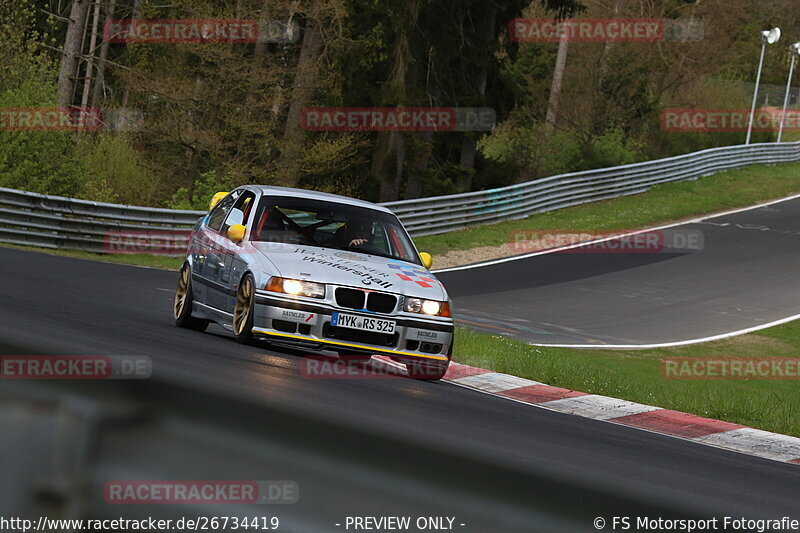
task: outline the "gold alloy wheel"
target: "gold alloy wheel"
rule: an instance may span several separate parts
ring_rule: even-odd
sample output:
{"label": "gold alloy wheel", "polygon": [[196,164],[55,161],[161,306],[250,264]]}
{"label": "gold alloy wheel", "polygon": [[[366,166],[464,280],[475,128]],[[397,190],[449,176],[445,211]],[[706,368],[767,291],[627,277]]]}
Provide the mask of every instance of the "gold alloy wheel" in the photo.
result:
{"label": "gold alloy wheel", "polygon": [[249,321],[252,306],[253,292],[253,283],[251,277],[246,277],[243,281],[238,291],[234,313],[234,334],[241,335]]}
{"label": "gold alloy wheel", "polygon": [[173,313],[176,320],[180,318],[185,307],[189,290],[190,276],[189,269],[185,266],[182,268],[175,296]]}

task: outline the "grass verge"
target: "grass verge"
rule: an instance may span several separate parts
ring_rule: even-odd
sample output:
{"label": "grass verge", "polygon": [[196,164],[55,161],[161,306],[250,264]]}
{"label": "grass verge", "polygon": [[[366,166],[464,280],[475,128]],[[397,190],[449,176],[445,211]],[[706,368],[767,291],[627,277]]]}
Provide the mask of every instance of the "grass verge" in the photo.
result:
{"label": "grass verge", "polygon": [[512,339],[479,333],[460,327],[457,332],[454,361],[526,378],[564,388],[608,396],[731,422],[788,435],[800,436],[800,388],[797,380],[749,380],[745,381],[723,380],[677,380],[662,378],[661,359],[675,357],[729,358],[734,357],[800,357],[800,320],[755,333],[715,342],[682,347],[639,350],[583,350],[532,346]]}
{"label": "grass verge", "polygon": [[462,250],[485,246],[499,246],[509,241],[510,232],[518,230],[581,230],[595,232],[605,232],[648,227],[697,216],[755,204],[800,192],[800,163],[776,165],[759,165],[723,172],[697,180],[659,185],[645,193],[532,215],[526,219],[467,229],[439,235],[419,237],[414,240],[418,248],[435,255],[454,250]]}

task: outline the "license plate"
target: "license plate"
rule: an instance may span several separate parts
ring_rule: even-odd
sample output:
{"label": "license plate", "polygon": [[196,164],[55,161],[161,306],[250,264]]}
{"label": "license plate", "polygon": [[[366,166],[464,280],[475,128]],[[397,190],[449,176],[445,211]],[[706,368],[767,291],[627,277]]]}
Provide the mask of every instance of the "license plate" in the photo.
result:
{"label": "license plate", "polygon": [[331,325],[341,327],[366,331],[393,334],[395,331],[396,321],[390,320],[359,316],[335,312],[332,314]]}

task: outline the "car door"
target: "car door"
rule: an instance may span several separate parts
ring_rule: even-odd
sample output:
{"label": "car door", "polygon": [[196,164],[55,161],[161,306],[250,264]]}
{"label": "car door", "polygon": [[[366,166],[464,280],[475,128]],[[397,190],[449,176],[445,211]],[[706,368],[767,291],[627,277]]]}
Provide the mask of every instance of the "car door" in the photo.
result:
{"label": "car door", "polygon": [[[197,301],[218,309],[224,308],[224,297],[225,291],[221,290],[224,250],[224,242],[220,230],[237,200],[242,194],[241,189],[232,192],[217,204],[211,211],[202,224],[197,236],[197,245],[193,255],[193,275],[200,282],[193,285]],[[227,240],[227,236],[223,238]]]}
{"label": "car door", "polygon": [[[221,309],[229,313],[233,313],[235,305],[235,294],[242,276],[247,269],[247,260],[243,254],[249,250],[246,244],[254,215],[256,200],[256,196],[253,192],[247,191],[240,196],[229,213],[219,232],[223,238],[220,242],[220,253],[221,267],[220,282],[225,288],[226,295]],[[246,226],[245,239],[240,243],[236,243],[230,240],[227,236],[228,229],[235,224],[240,224]]]}

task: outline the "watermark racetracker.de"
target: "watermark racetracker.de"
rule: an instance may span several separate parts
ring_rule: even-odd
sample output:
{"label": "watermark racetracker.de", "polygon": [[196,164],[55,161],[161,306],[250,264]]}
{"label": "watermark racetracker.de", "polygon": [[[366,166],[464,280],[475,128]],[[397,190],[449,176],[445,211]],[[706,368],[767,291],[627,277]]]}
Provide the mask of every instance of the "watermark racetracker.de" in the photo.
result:
{"label": "watermark racetracker.de", "polygon": [[635,254],[660,253],[692,253],[702,251],[705,245],[704,233],[698,229],[677,229],[604,232],[571,230],[516,230],[509,233],[508,245],[514,253],[521,254],[561,248],[566,253],[612,253]]}
{"label": "watermark racetracker.de", "polygon": [[724,358],[690,357],[673,357],[661,359],[661,373],[663,378],[669,380],[800,380],[800,358],[794,357],[736,357]]}
{"label": "watermark racetracker.de", "polygon": [[31,131],[54,132],[93,132],[104,130],[117,132],[126,131],[137,131],[142,129],[144,122],[144,114],[139,110],[127,108],[106,108],[102,109],[94,108],[68,107],[40,107],[38,108],[0,108],[0,131],[12,131],[16,132]]}
{"label": "watermark racetracker.de", "polygon": [[191,230],[161,230],[157,231],[143,230],[114,230],[104,233],[103,246],[104,252],[110,254],[145,254],[178,256],[186,254],[190,243]]}
{"label": "watermark racetracker.de", "polygon": [[58,107],[21,108],[0,108],[0,130],[5,131],[81,131],[86,132],[97,131],[103,128],[102,114],[101,110],[96,108]]}
{"label": "watermark racetracker.de", "polygon": [[[377,364],[373,361],[363,361],[359,355],[343,355],[338,358],[321,356],[307,356],[302,359],[299,366],[299,372],[302,377],[309,379],[336,380],[408,379],[407,374],[397,366],[381,362]],[[435,361],[431,359],[431,364],[427,365],[423,362],[416,371],[418,375],[429,371],[432,378],[438,376],[439,369],[435,366]]]}
{"label": "watermark racetracker.de", "polygon": [[301,128],[312,131],[424,131],[439,132],[462,131],[490,131],[496,122],[496,113],[492,108],[444,107],[385,107],[381,108],[357,107],[314,107],[303,109],[301,113]]}
{"label": "watermark racetracker.de", "polygon": [[298,482],[289,480],[124,480],[112,480],[104,484],[104,500],[110,504],[207,504],[211,505],[230,504],[293,504],[299,502],[300,492]]}
{"label": "watermark racetracker.de", "polygon": [[508,23],[508,33],[510,40],[518,42],[557,42],[561,41],[578,42],[638,42],[643,43],[666,42],[691,42],[703,40],[705,32],[703,22],[695,19],[629,18],[582,18],[562,20],[541,18],[535,19],[527,19],[517,18]]}
{"label": "watermark racetracker.de", "polygon": [[163,19],[159,20],[143,19],[116,19],[105,22],[103,33],[104,41],[112,43],[245,43],[295,43],[299,38],[300,34],[298,22],[284,22],[275,20],[263,21],[240,19]]}
{"label": "watermark racetracker.de", "polygon": [[[706,133],[747,132],[749,125],[751,113],[750,109],[671,108],[662,110],[660,117],[661,129],[666,132],[687,132]],[[753,119],[753,131],[760,132],[771,132],[779,130],[783,113],[781,108],[766,107],[756,110]],[[784,131],[800,132],[800,111],[788,109],[782,122]]]}
{"label": "watermark racetracker.de", "polygon": [[[209,239],[201,241],[191,241],[191,228],[184,229],[156,230],[115,230],[107,231],[103,237],[103,252],[109,254],[120,254],[124,255],[139,254],[164,255],[168,256],[203,255],[222,250],[221,244]],[[274,238],[269,242],[259,242],[257,246],[250,242],[239,244],[234,252],[235,255],[264,252],[275,253],[281,253],[286,251],[280,244],[295,244],[299,242],[296,236],[288,234],[282,238]],[[221,241],[226,238],[220,237]]]}
{"label": "watermark racetracker.de", "polygon": [[146,356],[100,356],[52,355],[44,356],[22,355],[1,355],[0,360],[0,379],[9,380],[39,380],[62,379],[66,380],[117,379],[147,379],[151,377],[153,368],[151,359]]}

